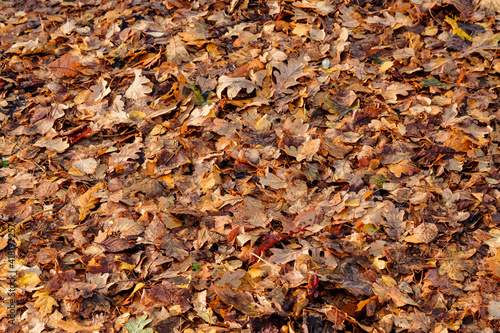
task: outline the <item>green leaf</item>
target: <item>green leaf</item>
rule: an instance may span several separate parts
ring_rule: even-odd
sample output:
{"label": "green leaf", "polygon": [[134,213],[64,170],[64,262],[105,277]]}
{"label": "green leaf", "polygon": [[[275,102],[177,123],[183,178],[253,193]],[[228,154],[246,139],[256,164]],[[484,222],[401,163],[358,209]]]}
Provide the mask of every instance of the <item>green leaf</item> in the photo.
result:
{"label": "green leaf", "polygon": [[201,269],[201,265],[193,263],[192,266],[193,266],[193,270],[195,271],[199,271]]}
{"label": "green leaf", "polygon": [[384,58],[382,58],[375,55],[374,55],[370,57],[371,60],[375,62],[375,63],[380,65],[385,62],[389,60],[390,59]]}
{"label": "green leaf", "polygon": [[429,78],[431,79],[425,79],[420,82],[424,87],[436,86],[444,88],[450,88],[452,85],[445,84],[434,78]]}
{"label": "green leaf", "polygon": [[193,83],[189,83],[189,86],[193,92],[193,96],[192,98],[193,102],[197,105],[202,105],[206,104],[205,98],[202,95],[200,90],[197,86],[197,85]]}
{"label": "green leaf", "polygon": [[128,331],[128,333],[153,333],[153,329],[149,328],[145,329],[144,327],[148,325],[152,320],[151,319],[147,319],[146,315],[143,316],[135,320],[130,319],[125,323],[125,327]]}

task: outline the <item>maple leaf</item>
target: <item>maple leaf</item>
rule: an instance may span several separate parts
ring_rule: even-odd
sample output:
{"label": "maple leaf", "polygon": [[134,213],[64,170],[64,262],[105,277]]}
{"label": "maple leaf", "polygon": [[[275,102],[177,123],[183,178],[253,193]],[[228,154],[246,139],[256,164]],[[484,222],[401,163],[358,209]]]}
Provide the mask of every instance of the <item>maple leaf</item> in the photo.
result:
{"label": "maple leaf", "polygon": [[273,91],[279,94],[290,94],[294,91],[288,88],[292,87],[300,83],[296,80],[301,77],[306,76],[311,74],[303,70],[307,64],[306,58],[293,58],[288,61],[288,65],[280,61],[275,67],[279,70],[273,72],[276,82],[273,86]]}
{"label": "maple leaf", "polygon": [[126,322],[125,325],[126,330],[127,329],[128,333],[153,333],[153,329],[151,328],[144,328],[153,320],[151,319],[147,319],[147,315],[145,315],[135,320],[131,319]]}
{"label": "maple leaf", "polygon": [[227,95],[230,100],[234,99],[242,89],[246,89],[246,93],[250,93],[258,87],[252,82],[244,78],[240,77],[233,77],[222,75],[219,79],[219,84],[216,92],[218,97],[222,99],[222,93],[227,87]]}
{"label": "maple leaf", "polygon": [[134,81],[130,87],[126,91],[124,96],[131,99],[135,100],[139,100],[147,96],[153,89],[147,85],[151,81],[142,75],[142,69],[134,69],[135,77]]}
{"label": "maple leaf", "polygon": [[33,294],[33,297],[37,298],[34,305],[40,312],[44,317],[48,314],[52,313],[53,309],[54,306],[58,306],[58,304],[56,300],[50,296],[48,295],[50,294],[45,288],[38,290]]}

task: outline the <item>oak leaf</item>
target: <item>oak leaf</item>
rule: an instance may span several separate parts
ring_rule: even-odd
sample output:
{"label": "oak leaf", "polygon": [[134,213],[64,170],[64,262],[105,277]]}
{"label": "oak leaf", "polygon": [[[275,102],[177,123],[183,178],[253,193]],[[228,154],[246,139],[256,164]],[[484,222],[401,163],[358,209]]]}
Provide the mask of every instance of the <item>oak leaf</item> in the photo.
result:
{"label": "oak leaf", "polygon": [[153,320],[151,319],[147,319],[146,315],[143,316],[135,320],[131,319],[126,322],[125,325],[126,330],[127,329],[128,333],[153,333],[153,329],[151,328],[144,328]]}
{"label": "oak leaf", "polygon": [[252,82],[244,78],[240,77],[233,77],[222,75],[219,79],[219,84],[216,92],[218,97],[222,99],[222,93],[227,87],[227,95],[230,100],[234,99],[242,89],[246,89],[246,93],[250,93],[258,87]]}
{"label": "oak leaf", "polygon": [[303,70],[308,62],[303,58],[301,59],[293,58],[289,60],[287,66],[284,62],[280,62],[275,66],[277,70],[273,72],[276,79],[276,82],[273,87],[273,90],[279,94],[290,94],[294,91],[288,88],[299,84],[298,79],[304,76],[311,75],[307,72]]}
{"label": "oak leaf", "polygon": [[101,77],[100,77],[98,81],[95,85],[91,86],[90,89],[93,92],[90,98],[97,103],[98,103],[111,92],[111,88],[107,87],[108,82]]}
{"label": "oak leaf", "polygon": [[397,95],[401,95],[406,96],[408,95],[409,91],[413,90],[413,87],[411,85],[402,83],[393,83],[386,88],[381,90],[379,93],[381,95],[386,99],[386,103],[391,104],[396,104],[397,102]]}
{"label": "oak leaf", "polygon": [[135,76],[134,82],[132,84],[125,93],[125,97],[135,100],[138,100],[148,96],[146,95],[152,92],[152,88],[147,85],[151,81],[146,77],[142,76],[142,71],[143,70],[139,69],[134,70]]}
{"label": "oak leaf", "polygon": [[136,137],[134,143],[128,144],[122,147],[118,153],[112,153],[109,165],[108,171],[110,171],[117,167],[122,166],[129,160],[134,160],[139,158],[138,152],[139,153],[143,147],[142,140],[140,137]]}
{"label": "oak leaf", "polygon": [[38,141],[34,144],[34,146],[41,147],[45,148],[50,151],[60,153],[64,152],[70,146],[66,139],[60,138],[46,138]]}

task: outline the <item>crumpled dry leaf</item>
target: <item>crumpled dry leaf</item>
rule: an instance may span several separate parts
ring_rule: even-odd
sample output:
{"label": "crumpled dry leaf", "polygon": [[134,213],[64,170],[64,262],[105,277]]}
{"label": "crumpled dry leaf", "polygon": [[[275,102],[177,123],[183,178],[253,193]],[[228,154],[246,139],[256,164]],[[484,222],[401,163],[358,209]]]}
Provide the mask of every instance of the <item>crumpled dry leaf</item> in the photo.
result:
{"label": "crumpled dry leaf", "polygon": [[48,138],[42,139],[33,144],[34,146],[39,147],[45,148],[50,151],[60,153],[64,152],[70,146],[66,139],[62,138],[58,137],[60,138]]}
{"label": "crumpled dry leaf", "polygon": [[139,100],[148,96],[146,95],[152,92],[152,88],[147,84],[151,82],[147,77],[142,76],[142,69],[134,69],[135,79],[131,85],[126,91],[124,96],[131,99],[135,100]]}
{"label": "crumpled dry leaf", "polygon": [[99,182],[88,190],[83,194],[79,197],[78,201],[79,207],[79,221],[83,221],[88,215],[95,206],[100,199],[93,196],[98,192],[105,187],[104,182]]}
{"label": "crumpled dry leaf", "polygon": [[227,87],[227,95],[230,100],[234,99],[242,89],[245,89],[247,94],[250,93],[258,87],[252,82],[244,78],[240,77],[230,77],[225,75],[219,76],[219,82],[216,93],[219,98],[222,98],[222,93]]}

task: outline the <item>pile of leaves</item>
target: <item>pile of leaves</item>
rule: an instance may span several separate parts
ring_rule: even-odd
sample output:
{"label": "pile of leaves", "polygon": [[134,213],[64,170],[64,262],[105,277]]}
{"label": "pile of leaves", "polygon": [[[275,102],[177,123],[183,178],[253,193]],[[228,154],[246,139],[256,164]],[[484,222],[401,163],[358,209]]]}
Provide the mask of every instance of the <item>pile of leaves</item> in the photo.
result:
{"label": "pile of leaves", "polygon": [[[500,332],[500,190],[500,104],[497,99],[500,86],[500,2],[496,1],[436,0],[266,1],[230,0],[25,1],[0,2],[0,218],[2,225],[0,276],[0,327],[9,332],[329,332]],[[15,318],[10,318],[9,274],[16,273]]]}

